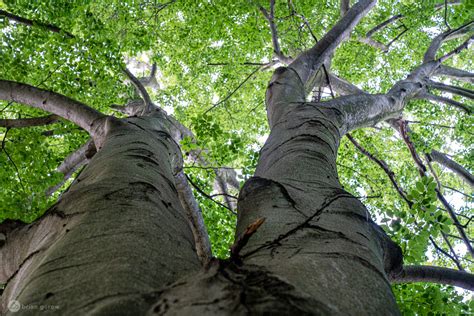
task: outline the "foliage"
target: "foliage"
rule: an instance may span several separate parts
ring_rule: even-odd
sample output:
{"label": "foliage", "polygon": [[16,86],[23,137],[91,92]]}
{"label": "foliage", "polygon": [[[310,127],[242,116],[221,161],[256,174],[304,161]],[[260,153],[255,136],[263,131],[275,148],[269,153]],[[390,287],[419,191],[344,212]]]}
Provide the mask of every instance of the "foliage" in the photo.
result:
{"label": "foliage", "polygon": [[[258,151],[268,131],[264,105],[265,89],[271,73],[261,66],[272,60],[273,49],[267,22],[258,10],[259,5],[268,7],[267,1],[182,0],[169,2],[120,0],[96,1],[0,0],[0,9],[37,21],[58,26],[63,32],[55,33],[38,24],[32,27],[13,22],[0,15],[0,73],[2,78],[23,82],[69,96],[109,114],[114,113],[111,104],[123,104],[138,97],[121,72],[121,67],[131,59],[149,64],[156,63],[159,70],[159,89],[151,92],[154,101],[191,129],[196,137],[196,143],[187,138],[181,143],[183,153],[200,148],[212,165],[236,168],[241,183],[252,175],[258,159]],[[361,199],[390,236],[402,246],[406,263],[454,266],[450,259],[438,253],[430,241],[430,237],[446,251],[441,233],[456,234],[451,221],[437,200],[434,191],[436,184],[431,176],[420,178],[408,150],[397,134],[384,122],[373,128],[357,131],[352,134],[368,151],[387,162],[413,205],[409,207],[392,187],[384,171],[362,154],[344,138],[341,144],[338,159],[339,176],[346,189]],[[445,29],[444,8],[435,11],[434,5],[445,1],[384,0],[379,3],[355,30],[351,40],[347,41],[336,51],[330,68],[337,74],[371,93],[383,93],[420,63],[431,38]],[[61,179],[55,169],[64,157],[86,141],[88,135],[67,122],[61,121],[52,125],[0,131],[5,150],[0,155],[0,221],[9,218],[30,222],[42,214],[56,199],[46,197],[44,191]],[[411,137],[419,154],[435,149],[446,152],[468,169],[473,170],[472,118],[449,106],[417,100],[410,103],[405,110],[405,118],[410,121]],[[339,1],[277,1],[275,14],[283,53],[293,56],[314,44],[314,38],[301,16],[306,18],[314,35],[319,39],[339,18]],[[430,285],[402,285],[394,288],[405,315],[453,314],[467,313],[467,306],[453,289]],[[205,218],[216,255],[224,258],[233,239],[232,233],[236,220],[235,216],[195,191]],[[442,189],[464,223],[471,215],[472,198],[470,188],[450,172],[434,163],[433,167],[446,188]],[[394,14],[403,14],[404,18],[377,33],[375,39],[387,44],[398,35],[403,24],[408,30],[384,53],[355,39]],[[37,110],[15,104],[0,102],[0,118],[22,118],[46,115]],[[447,7],[447,22],[454,28],[472,19],[472,7],[465,0],[465,4]],[[212,193],[215,174],[188,164],[186,171],[192,180],[206,193]],[[466,51],[451,60],[452,66],[472,71],[473,51]],[[473,269],[459,239],[447,237],[457,250],[466,269]],[[443,45],[443,52],[453,49],[459,42]],[[149,69],[138,69],[138,75],[147,76]],[[472,225],[466,231],[472,237]],[[465,196],[449,188],[464,192]]]}

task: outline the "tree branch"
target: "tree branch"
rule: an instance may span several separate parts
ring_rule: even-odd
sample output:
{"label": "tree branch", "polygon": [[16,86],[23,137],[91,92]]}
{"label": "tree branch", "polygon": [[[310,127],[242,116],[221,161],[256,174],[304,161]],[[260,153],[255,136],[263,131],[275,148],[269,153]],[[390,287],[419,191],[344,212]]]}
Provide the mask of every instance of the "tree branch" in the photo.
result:
{"label": "tree branch", "polygon": [[467,49],[470,43],[474,40],[474,36],[472,36],[469,38],[464,42],[453,50],[439,58],[439,62],[443,62],[453,56],[460,53],[462,50]]}
{"label": "tree branch", "polygon": [[206,193],[197,185],[186,175],[186,177],[191,185],[202,195],[210,200],[216,204],[230,211],[232,214],[237,215],[234,211],[225,205],[214,199],[208,194]]}
{"label": "tree branch", "polygon": [[197,202],[189,185],[187,177],[183,171],[181,171],[174,177],[179,198],[186,212],[194,238],[196,250],[196,252],[203,265],[205,265],[211,260],[212,256],[211,246],[209,238],[204,222],[201,210]]}
{"label": "tree branch", "polygon": [[40,117],[33,118],[15,119],[0,119],[0,127],[7,128],[21,128],[47,125],[55,123],[59,121],[59,117],[57,115],[51,114],[51,115]]}
{"label": "tree branch", "polygon": [[440,65],[438,69],[435,71],[435,75],[438,76],[442,75],[455,79],[468,82],[470,83],[474,83],[474,73],[472,73],[459,69],[444,65]]}
{"label": "tree branch", "polygon": [[145,113],[150,111],[155,107],[151,99],[151,98],[143,84],[125,67],[121,69],[124,73],[130,80],[144,101],[145,105],[144,112]]}
{"label": "tree branch", "polygon": [[434,283],[457,286],[474,292],[474,274],[452,269],[433,266],[404,266],[400,274],[392,276],[391,283],[425,282]]}
{"label": "tree branch", "polygon": [[444,84],[429,80],[427,82],[428,86],[429,86],[436,89],[448,92],[462,96],[467,98],[474,99],[474,91],[467,89],[459,87]]}
{"label": "tree branch", "polygon": [[93,141],[89,139],[86,143],[66,157],[61,164],[57,167],[56,171],[63,174],[63,180],[59,183],[54,186],[49,188],[46,192],[46,196],[51,196],[55,192],[81,167],[88,163],[90,159],[94,156],[97,151]]}
{"label": "tree branch", "polygon": [[375,4],[377,0],[360,0],[357,4],[353,5],[350,9],[329,32],[326,33],[314,46],[297,57],[288,67],[296,72],[304,86],[305,93],[308,94],[313,88],[316,75],[322,65],[333,53],[340,43],[350,35],[350,33],[360,20]]}
{"label": "tree branch", "polygon": [[403,15],[399,14],[394,16],[393,16],[373,28],[366,33],[366,37],[370,37],[376,33],[377,32],[385,28],[389,25],[393,23],[399,19],[403,18]]}
{"label": "tree branch", "polygon": [[39,26],[44,28],[48,30],[49,31],[57,33],[61,33],[65,35],[70,38],[72,38],[75,36],[68,32],[67,32],[56,26],[51,24],[36,21],[24,18],[5,11],[4,10],[0,10],[0,16],[4,16],[11,20],[24,25],[31,26]]}
{"label": "tree branch", "polygon": [[270,12],[267,11],[264,7],[260,6],[259,5],[259,10],[260,10],[268,22],[270,27],[272,39],[272,42],[275,56],[277,57],[279,61],[285,64],[289,64],[292,60],[292,59],[284,55],[281,50],[279,43],[278,33],[275,22],[274,21],[274,12],[275,0],[270,0]]}
{"label": "tree branch", "polygon": [[379,159],[369,152],[356,141],[350,134],[346,134],[346,136],[360,152],[380,166],[384,171],[387,175],[392,183],[393,186],[399,194],[405,201],[408,205],[410,208],[412,204],[412,203],[406,196],[406,194],[398,184],[395,178],[395,174],[383,160]]}
{"label": "tree branch", "polygon": [[472,113],[472,109],[466,105],[451,99],[445,97],[434,95],[430,93],[426,92],[420,92],[416,97],[416,98],[425,99],[437,102],[439,102],[456,107],[456,108],[461,110],[467,114],[469,115]]}
{"label": "tree branch", "polygon": [[50,91],[37,88],[26,84],[4,80],[0,80],[0,100],[12,101],[34,107],[54,114],[72,122],[79,126],[91,134],[94,138],[103,136],[103,126],[107,116],[96,110],[84,104],[60,94]]}
{"label": "tree branch", "polygon": [[474,176],[466,169],[459,164],[452,160],[446,155],[438,151],[434,150],[433,149],[429,155],[429,156],[432,160],[439,163],[445,167],[450,169],[460,177],[473,188],[474,188]]}
{"label": "tree branch", "polygon": [[342,17],[347,13],[350,8],[350,0],[341,0],[340,3],[340,16]]}
{"label": "tree branch", "polygon": [[453,30],[449,30],[435,37],[432,41],[424,56],[423,63],[427,63],[436,59],[436,54],[443,42],[452,39],[462,36],[468,32],[472,31],[473,26],[474,22],[470,22],[458,28]]}
{"label": "tree branch", "polygon": [[[410,139],[409,134],[409,129],[408,125],[406,121],[399,119],[401,120],[392,120],[391,123],[394,127],[400,134],[405,143],[409,149],[413,159],[417,166],[420,176],[422,177],[426,175],[427,170],[419,156],[413,143]],[[437,187],[435,190],[438,199],[443,205],[446,209],[465,244],[468,250],[472,257],[474,257],[474,250],[462,226],[459,222],[455,213],[451,206],[444,197],[441,192]]]}

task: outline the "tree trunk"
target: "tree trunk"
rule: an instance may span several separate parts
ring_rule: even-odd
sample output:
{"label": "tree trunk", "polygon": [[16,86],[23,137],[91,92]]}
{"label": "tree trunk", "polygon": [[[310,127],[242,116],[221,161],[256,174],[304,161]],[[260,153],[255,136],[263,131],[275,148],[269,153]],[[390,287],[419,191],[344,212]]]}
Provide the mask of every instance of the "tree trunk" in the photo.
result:
{"label": "tree trunk", "polygon": [[[104,315],[143,314],[150,307],[144,296],[180,277],[199,270],[201,266],[194,249],[193,237],[184,211],[178,198],[172,176],[181,165],[179,149],[170,136],[167,119],[154,117],[128,119],[124,121],[110,120],[107,136],[103,146],[58,203],[34,224],[11,231],[1,252],[2,279],[8,278],[8,284],[2,296],[3,316],[10,301],[14,299],[24,306],[17,314],[37,314],[41,307],[54,314],[71,315],[100,314]],[[4,271],[9,268],[3,264],[13,259],[21,267],[16,271]],[[23,238],[14,238],[23,234]]]}
{"label": "tree trunk", "polygon": [[[344,191],[339,182],[335,163],[340,139],[347,129],[348,116],[329,103],[310,104],[292,96],[292,91],[304,91],[293,71],[288,68],[276,72],[269,89],[267,104],[271,133],[263,149],[255,175],[244,186],[239,197],[236,236],[240,251],[234,252],[229,260],[222,261],[214,260],[203,269],[195,252],[192,232],[175,188],[174,177],[180,170],[182,163],[178,147],[171,137],[174,125],[158,110],[152,116],[122,120],[108,118],[103,146],[58,203],[34,224],[10,229],[1,254],[3,263],[7,257],[13,263],[2,268],[1,279],[9,279],[2,297],[4,313],[13,298],[21,304],[20,314],[34,312],[40,307],[52,313],[69,315],[152,314],[291,314],[296,313],[326,315],[349,314],[394,315],[398,310],[386,275],[401,268],[401,254],[399,248],[372,222],[366,209],[356,198]],[[253,236],[248,235],[248,228],[260,218],[266,220]]]}

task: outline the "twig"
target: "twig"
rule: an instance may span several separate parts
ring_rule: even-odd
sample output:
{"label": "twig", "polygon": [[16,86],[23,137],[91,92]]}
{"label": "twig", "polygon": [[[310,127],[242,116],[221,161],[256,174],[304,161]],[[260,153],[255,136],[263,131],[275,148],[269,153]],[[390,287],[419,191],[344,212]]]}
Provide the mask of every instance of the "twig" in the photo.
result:
{"label": "twig", "polygon": [[189,182],[199,193],[213,202],[218,205],[226,209],[232,213],[232,214],[236,215],[238,214],[225,205],[215,200],[208,194],[203,191],[198,185],[193,182],[187,174],[185,174],[185,175]]}
{"label": "twig", "polygon": [[216,103],[209,108],[205,111],[204,111],[202,115],[204,115],[218,106],[230,99],[246,82],[256,73],[262,68],[260,67],[258,67],[247,76],[235,89],[222,100]]}
{"label": "twig", "polygon": [[10,129],[11,128],[6,128],[6,130],[3,139],[2,138],[1,148],[5,153],[9,160],[12,164],[14,167],[16,171],[16,175],[18,179],[24,193],[26,193],[25,187],[24,187],[22,179],[20,175],[19,169],[14,161],[11,157],[6,149],[6,141],[7,135]]}

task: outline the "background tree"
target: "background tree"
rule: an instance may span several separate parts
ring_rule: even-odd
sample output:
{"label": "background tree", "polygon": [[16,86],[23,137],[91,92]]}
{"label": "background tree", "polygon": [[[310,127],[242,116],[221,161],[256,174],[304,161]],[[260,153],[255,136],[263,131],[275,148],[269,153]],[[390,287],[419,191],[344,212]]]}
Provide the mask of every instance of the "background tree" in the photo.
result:
{"label": "background tree", "polygon": [[[253,175],[261,145],[269,132],[265,117],[264,90],[274,67],[291,64],[293,58],[314,45],[342,17],[348,14],[349,2],[315,3],[311,1],[223,3],[168,2],[129,2],[32,3],[28,1],[2,4],[2,99],[6,100],[2,107],[2,192],[3,246],[1,261],[6,263],[2,277],[4,282],[15,276],[16,264],[34,261],[34,247],[26,248],[24,252],[11,254],[8,234],[19,224],[6,218],[31,222],[43,213],[69,185],[76,172],[94,156],[103,139],[104,115],[142,115],[155,104],[172,113],[178,121],[170,118],[175,140],[179,141],[185,157],[185,171],[204,215],[215,255],[225,258],[232,243],[235,220],[235,199],[239,185]],[[344,188],[362,200],[376,220],[402,249],[406,266],[426,264],[470,271],[472,257],[470,212],[472,177],[470,173],[470,119],[472,91],[468,90],[473,77],[469,70],[472,52],[466,49],[472,30],[468,4],[455,1],[417,3],[384,1],[371,10],[349,38],[330,41],[325,56],[318,50],[311,82],[315,87],[308,95],[315,102],[328,101],[343,94],[369,98],[363,91],[371,93],[408,93],[387,122],[384,116],[354,127],[373,125],[371,129],[359,129],[342,139],[337,162],[338,174]],[[434,285],[405,285],[394,287],[403,313],[447,312],[460,313],[468,307],[453,289]],[[430,277],[442,283],[459,284],[443,270],[425,269],[414,267],[397,274],[394,281],[416,281]],[[189,214],[198,214],[183,173],[173,178],[179,190],[182,204]],[[206,238],[198,216],[191,217],[201,261],[207,261]],[[45,105],[34,98],[44,93],[29,87],[14,85],[4,80],[20,82],[69,97],[50,94]],[[247,247],[252,247],[272,224],[267,218]],[[430,70],[422,66],[441,57],[443,65]],[[120,217],[111,212],[111,225],[120,226]],[[21,103],[49,111],[54,115],[19,104]],[[50,209],[49,214],[61,207],[61,202]],[[178,203],[171,193],[168,203]],[[89,134],[94,138],[95,146],[88,142]],[[97,167],[81,176],[86,179]],[[239,232],[243,232],[248,225],[240,224]],[[188,235],[183,242],[188,244],[192,238]],[[400,80],[411,74],[402,86]],[[71,108],[58,112],[65,104]],[[332,47],[345,40],[337,50]]]}

